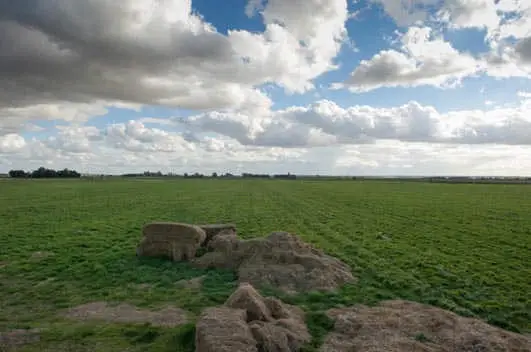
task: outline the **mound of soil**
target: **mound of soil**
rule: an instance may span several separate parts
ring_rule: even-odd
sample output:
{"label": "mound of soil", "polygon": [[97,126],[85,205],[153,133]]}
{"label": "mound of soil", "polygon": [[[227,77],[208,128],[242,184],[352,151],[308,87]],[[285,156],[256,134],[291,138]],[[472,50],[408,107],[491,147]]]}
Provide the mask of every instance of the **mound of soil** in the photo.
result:
{"label": "mound of soil", "polygon": [[314,290],[331,291],[346,283],[355,281],[349,267],[344,263],[337,259],[327,255],[304,242],[296,235],[284,232],[275,232],[264,238],[244,240],[229,232],[222,232],[213,238],[208,244],[208,252],[201,257],[192,260],[193,265],[203,268],[220,268],[236,270],[240,282],[247,282],[258,287],[266,285],[276,287],[288,293],[305,292]]}
{"label": "mound of soil", "polygon": [[198,226],[180,223],[160,222],[154,222],[144,226],[143,231],[144,236],[137,248],[137,256],[167,257],[174,261],[190,260],[195,257],[197,251],[206,239],[206,232]]}
{"label": "mound of soil", "polygon": [[111,306],[104,302],[93,302],[69,309],[64,315],[66,318],[84,321],[90,320],[111,322],[116,323],[129,323],[138,324],[149,323],[155,326],[168,327],[175,327],[187,323],[187,312],[179,308],[172,307],[168,307],[158,311],[143,310],[128,304],[121,304],[117,306]]}
{"label": "mound of soil", "polygon": [[435,307],[407,301],[396,300],[381,302],[379,306],[369,307],[361,305],[349,308],[333,309],[328,311],[328,315],[335,321],[334,331],[327,337],[321,349],[322,352],[370,351],[394,352],[404,351],[449,352],[459,351],[470,352],[531,352],[531,341],[528,337],[503,330],[492,326],[480,320],[458,316],[457,314]]}
{"label": "mound of soil", "polygon": [[247,352],[269,351],[288,352],[299,351],[305,343],[309,342],[311,338],[304,322],[304,313],[299,308],[287,305],[274,298],[263,298],[250,284],[241,284],[237,290],[230,296],[223,307],[208,308],[202,312],[196,326],[196,352],[202,352],[249,351]]}

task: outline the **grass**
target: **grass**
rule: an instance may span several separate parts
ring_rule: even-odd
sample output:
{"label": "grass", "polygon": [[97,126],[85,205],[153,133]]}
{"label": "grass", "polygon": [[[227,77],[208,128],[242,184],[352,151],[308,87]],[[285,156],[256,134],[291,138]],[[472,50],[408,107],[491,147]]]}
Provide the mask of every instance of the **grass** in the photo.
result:
{"label": "grass", "polygon": [[[108,351],[120,350],[139,351],[193,350],[193,326],[180,329],[132,328],[135,333],[123,333],[124,326],[110,325],[103,327],[63,321],[57,314],[61,309],[97,300],[125,302],[144,307],[157,308],[166,304],[178,305],[197,315],[204,307],[221,304],[236,286],[234,272],[196,270],[185,263],[171,263],[160,260],[135,258],[135,247],[141,237],[141,225],[152,220],[182,221],[194,223],[235,222],[242,237],[261,236],[275,230],[291,231],[351,265],[360,282],[349,285],[334,294],[306,294],[294,297],[279,296],[290,303],[297,304],[313,314],[310,325],[316,347],[330,327],[320,312],[331,307],[359,303],[372,304],[385,299],[401,298],[435,305],[469,316],[475,316],[512,331],[531,332],[531,195],[531,187],[524,185],[487,185],[365,181],[316,181],[206,180],[128,180],[94,181],[26,180],[1,182],[0,194],[0,330],[30,327],[45,328],[42,345],[26,347],[25,351],[59,350],[70,343],[77,343],[77,349]],[[205,275],[202,292],[177,287],[174,282]]]}

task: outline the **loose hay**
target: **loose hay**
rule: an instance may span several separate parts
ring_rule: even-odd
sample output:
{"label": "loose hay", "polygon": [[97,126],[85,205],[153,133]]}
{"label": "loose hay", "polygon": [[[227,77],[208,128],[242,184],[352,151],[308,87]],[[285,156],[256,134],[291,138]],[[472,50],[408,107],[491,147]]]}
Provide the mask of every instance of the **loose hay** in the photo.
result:
{"label": "loose hay", "polygon": [[207,224],[205,225],[198,225],[206,234],[206,238],[202,245],[205,246],[216,236],[221,233],[226,234],[231,234],[236,235],[237,231],[236,230],[236,226],[233,224]]}
{"label": "loose hay", "polygon": [[200,276],[200,277],[193,278],[188,280],[180,280],[175,283],[179,287],[185,288],[186,289],[197,290],[201,289],[204,278],[204,276]]}
{"label": "loose hay", "polygon": [[361,305],[349,308],[333,309],[328,311],[328,315],[335,321],[334,331],[328,335],[321,349],[322,352],[336,352],[359,351],[374,352],[378,351],[393,352],[411,351],[448,352],[460,351],[469,352],[531,352],[531,341],[528,337],[503,330],[492,326],[480,320],[459,316],[455,313],[438,308],[409,301],[396,300],[382,302],[379,306],[369,307]]}
{"label": "loose hay", "polygon": [[18,329],[5,332],[0,332],[0,351],[13,351],[25,345],[35,343],[40,341],[40,330],[36,329]]}
{"label": "loose hay", "polygon": [[224,307],[206,309],[201,315],[196,326],[196,352],[261,351],[292,352],[299,351],[305,343],[309,342],[311,338],[304,321],[304,312],[296,307],[287,305],[274,298],[263,298],[250,284],[241,284],[237,290],[227,300]]}
{"label": "loose hay", "polygon": [[93,302],[69,309],[64,315],[66,318],[84,321],[103,321],[117,323],[131,323],[138,324],[149,323],[154,326],[167,327],[175,327],[187,323],[188,320],[186,311],[175,307],[167,307],[158,311],[143,310],[128,304],[121,304],[117,306],[111,306],[104,302]]}
{"label": "loose hay", "polygon": [[220,234],[212,239],[208,244],[209,252],[202,256],[193,260],[193,264],[202,268],[220,268],[237,270],[240,282],[247,282],[259,287],[266,285],[276,287],[288,293],[303,292],[315,290],[331,291],[346,283],[355,281],[348,266],[339,260],[327,255],[304,242],[295,235],[283,232],[275,232],[264,238],[245,240],[240,239],[234,234]]}

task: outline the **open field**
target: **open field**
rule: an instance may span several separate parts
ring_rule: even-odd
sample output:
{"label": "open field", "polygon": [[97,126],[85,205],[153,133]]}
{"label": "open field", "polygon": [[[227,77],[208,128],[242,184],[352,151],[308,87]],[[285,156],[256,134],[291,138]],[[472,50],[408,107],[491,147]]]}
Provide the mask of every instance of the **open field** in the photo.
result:
{"label": "open field", "polygon": [[[531,187],[523,185],[486,185],[372,181],[188,180],[131,180],[102,181],[74,180],[39,180],[3,181],[0,185],[0,331],[18,328],[43,328],[41,343],[25,347],[22,351],[74,350],[79,351],[192,351],[193,329],[191,324],[175,328],[163,328],[117,324],[100,325],[64,320],[59,314],[63,309],[95,301],[123,302],[151,309],[172,305],[188,310],[191,318],[205,307],[222,303],[236,286],[234,273],[193,269],[189,265],[135,258],[135,250],[144,223],[155,220],[207,223],[234,222],[242,237],[260,236],[276,230],[291,231],[351,265],[359,281],[334,294],[311,294],[281,298],[313,312],[343,304],[374,303],[384,299],[400,298],[436,305],[464,315],[477,316],[497,326],[525,333],[531,333]],[[175,282],[204,275],[202,290],[179,286]],[[318,340],[325,322],[315,313],[310,327]]]}

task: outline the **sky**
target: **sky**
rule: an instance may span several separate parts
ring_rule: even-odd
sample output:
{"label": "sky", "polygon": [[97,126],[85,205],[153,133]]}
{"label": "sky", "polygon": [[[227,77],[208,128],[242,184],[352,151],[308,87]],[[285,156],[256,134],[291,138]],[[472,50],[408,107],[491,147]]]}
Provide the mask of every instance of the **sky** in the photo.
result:
{"label": "sky", "polygon": [[241,172],[337,175],[460,175],[531,176],[531,0],[255,0],[53,0],[0,0],[0,172],[16,169],[32,170],[41,166],[58,169],[69,168],[85,173],[118,173],[152,171],[183,173]]}

